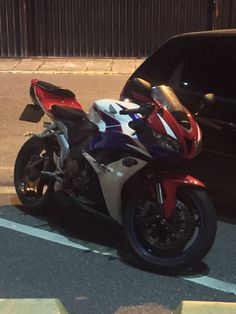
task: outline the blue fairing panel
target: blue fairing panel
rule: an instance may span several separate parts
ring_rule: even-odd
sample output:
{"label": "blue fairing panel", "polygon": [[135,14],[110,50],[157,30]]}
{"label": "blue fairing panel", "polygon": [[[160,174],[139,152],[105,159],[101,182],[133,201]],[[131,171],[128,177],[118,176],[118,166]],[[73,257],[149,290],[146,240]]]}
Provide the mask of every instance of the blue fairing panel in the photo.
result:
{"label": "blue fairing panel", "polygon": [[127,150],[131,150],[127,145],[127,144],[135,146],[137,146],[135,142],[128,136],[120,132],[100,132],[100,134],[92,141],[87,149],[91,151],[93,150],[100,149],[108,149]]}

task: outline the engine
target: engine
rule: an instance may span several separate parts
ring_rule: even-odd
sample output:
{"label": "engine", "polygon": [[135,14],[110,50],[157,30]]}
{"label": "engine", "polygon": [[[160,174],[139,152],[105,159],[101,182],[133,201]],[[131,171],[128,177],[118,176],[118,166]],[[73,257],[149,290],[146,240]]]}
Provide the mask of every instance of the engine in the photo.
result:
{"label": "engine", "polygon": [[80,193],[83,193],[88,186],[90,181],[90,176],[88,172],[90,167],[86,160],[84,158],[82,154],[81,153],[76,156],[76,157],[72,155],[67,158],[65,167],[66,185],[67,188],[72,188],[76,192]]}

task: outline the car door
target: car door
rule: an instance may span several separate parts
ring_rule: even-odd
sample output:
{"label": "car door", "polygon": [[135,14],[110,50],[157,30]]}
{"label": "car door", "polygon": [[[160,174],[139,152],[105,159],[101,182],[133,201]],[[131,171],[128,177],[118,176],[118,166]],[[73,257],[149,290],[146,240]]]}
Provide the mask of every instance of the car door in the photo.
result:
{"label": "car door", "polygon": [[[150,82],[152,86],[163,84],[171,86],[181,101],[195,116],[203,132],[203,151],[195,160],[191,161],[189,169],[190,173],[204,181],[214,196],[213,198],[216,203],[218,208],[225,210],[231,208],[236,201],[235,193],[236,161],[236,84],[235,76],[236,74],[236,30],[225,30],[223,31],[214,31],[185,34],[176,36],[169,40],[141,64],[139,68],[134,72],[127,82],[121,93],[121,99],[128,98],[135,101],[132,92],[132,79],[135,77],[140,77]],[[203,105],[203,96],[208,93],[215,93],[215,103],[211,105]]]}
{"label": "car door", "polygon": [[[184,58],[170,77],[169,83],[175,91],[182,102],[192,112],[196,114],[196,118],[202,128],[204,141],[204,150],[226,157],[229,156],[236,156],[236,91],[235,84],[236,62],[236,43],[224,37],[221,41],[212,39],[205,43],[200,43],[199,46],[189,49]],[[203,101],[203,96],[208,93],[212,93],[216,96],[214,104],[204,106]]]}

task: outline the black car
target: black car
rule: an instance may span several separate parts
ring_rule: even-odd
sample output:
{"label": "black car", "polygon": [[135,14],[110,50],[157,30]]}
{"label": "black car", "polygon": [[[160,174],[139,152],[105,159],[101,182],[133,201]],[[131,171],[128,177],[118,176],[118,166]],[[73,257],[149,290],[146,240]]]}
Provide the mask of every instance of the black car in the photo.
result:
{"label": "black car", "polygon": [[[155,52],[143,62],[140,66],[132,75],[127,82],[121,94],[121,99],[127,98],[135,100],[135,95],[132,90],[132,78],[137,77],[141,78],[150,82],[152,86],[163,84],[171,86],[181,101],[195,116],[203,132],[203,151],[190,165],[189,171],[200,179],[205,182],[212,196],[218,211],[222,213],[229,212],[233,213],[236,197],[236,117],[236,29],[230,30],[212,31],[182,34],[172,38],[165,43]],[[206,94],[210,95],[204,98]]]}

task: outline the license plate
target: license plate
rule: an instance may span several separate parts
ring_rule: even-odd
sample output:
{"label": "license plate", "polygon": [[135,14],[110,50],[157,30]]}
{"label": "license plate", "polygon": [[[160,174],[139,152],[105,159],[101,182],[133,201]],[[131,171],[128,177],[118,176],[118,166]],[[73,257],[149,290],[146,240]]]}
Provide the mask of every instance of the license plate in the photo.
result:
{"label": "license plate", "polygon": [[33,104],[27,104],[20,116],[19,120],[23,121],[34,122],[36,123],[40,121],[44,114],[43,110],[38,106]]}

